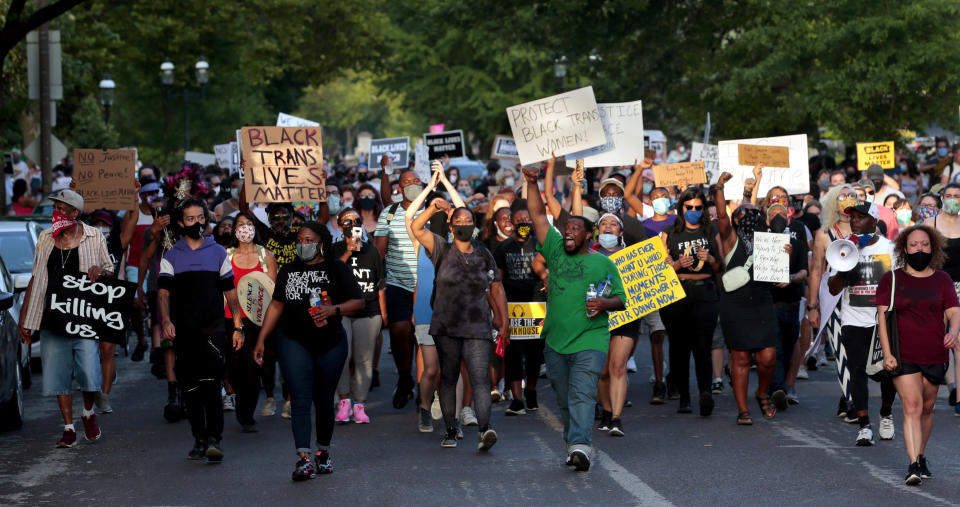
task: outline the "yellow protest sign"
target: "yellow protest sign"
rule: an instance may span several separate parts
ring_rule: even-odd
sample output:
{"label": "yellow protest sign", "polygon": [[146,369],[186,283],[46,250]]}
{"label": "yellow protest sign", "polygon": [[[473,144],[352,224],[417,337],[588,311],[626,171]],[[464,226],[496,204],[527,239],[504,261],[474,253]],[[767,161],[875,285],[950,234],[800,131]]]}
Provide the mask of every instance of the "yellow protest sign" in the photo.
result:
{"label": "yellow protest sign", "polygon": [[659,236],[655,237],[624,249],[610,256],[620,273],[625,295],[625,310],[609,314],[608,328],[613,329],[633,321],[645,315],[682,299],[686,296],[673,268],[667,263],[668,255]]}
{"label": "yellow protest sign", "polygon": [[510,318],[510,340],[520,340],[539,339],[543,326],[546,313],[546,303],[526,302],[520,303],[508,303],[508,314]]}
{"label": "yellow protest sign", "polygon": [[891,169],[895,167],[894,146],[893,140],[888,142],[856,143],[858,168],[861,171],[865,171],[873,164],[878,164],[885,169]]}

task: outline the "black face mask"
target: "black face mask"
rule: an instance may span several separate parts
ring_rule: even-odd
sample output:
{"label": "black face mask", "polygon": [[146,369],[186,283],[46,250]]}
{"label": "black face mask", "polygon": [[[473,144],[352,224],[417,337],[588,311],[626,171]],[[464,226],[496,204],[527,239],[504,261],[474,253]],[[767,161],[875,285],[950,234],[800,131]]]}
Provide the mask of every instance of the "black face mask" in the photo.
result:
{"label": "black face mask", "polygon": [[361,197],[359,200],[359,208],[365,210],[371,210],[376,208],[376,198],[367,196],[368,197]]}
{"label": "black face mask", "polygon": [[228,233],[219,233],[214,235],[215,241],[222,246],[229,246],[232,241],[233,234]]}
{"label": "black face mask", "polygon": [[871,180],[876,190],[880,190],[884,184],[884,180],[882,179],[878,179],[880,180]]}
{"label": "black face mask", "polygon": [[778,214],[771,218],[769,226],[772,232],[777,233],[782,233],[786,229],[787,225],[787,220],[783,216]]}
{"label": "black face mask", "polygon": [[452,225],[453,234],[454,238],[460,241],[466,242],[471,240],[473,236],[474,229],[475,229],[474,225]]}
{"label": "black face mask", "polygon": [[912,253],[908,253],[905,255],[907,264],[915,271],[922,271],[927,268],[932,258],[932,254],[927,252],[919,251]]}
{"label": "black face mask", "polygon": [[366,173],[359,173],[357,176],[357,181],[362,183],[368,181],[368,174]]}
{"label": "black face mask", "polygon": [[200,239],[202,235],[203,229],[203,224],[198,222],[188,226],[183,227],[184,234],[189,237],[193,239]]}

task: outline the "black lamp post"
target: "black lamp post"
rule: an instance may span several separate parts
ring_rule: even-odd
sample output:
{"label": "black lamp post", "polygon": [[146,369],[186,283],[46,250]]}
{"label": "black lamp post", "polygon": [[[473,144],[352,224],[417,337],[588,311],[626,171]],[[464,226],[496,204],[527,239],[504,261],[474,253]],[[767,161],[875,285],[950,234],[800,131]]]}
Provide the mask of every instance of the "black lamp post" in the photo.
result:
{"label": "black lamp post", "polygon": [[[175,80],[175,66],[167,57],[160,67],[161,73],[161,81],[166,91],[167,100],[173,99],[176,95],[173,91]],[[200,89],[199,98],[205,98],[205,88],[209,80],[209,64],[202,55],[195,65],[195,80]],[[189,87],[185,85],[180,93],[181,93],[184,100],[184,115],[185,137],[184,139],[185,151],[190,151],[190,107],[191,91]]]}
{"label": "black lamp post", "polygon": [[109,124],[110,109],[113,105],[116,85],[112,79],[111,74],[108,72],[104,74],[103,79],[99,82],[100,96],[100,102],[104,109],[104,122]]}

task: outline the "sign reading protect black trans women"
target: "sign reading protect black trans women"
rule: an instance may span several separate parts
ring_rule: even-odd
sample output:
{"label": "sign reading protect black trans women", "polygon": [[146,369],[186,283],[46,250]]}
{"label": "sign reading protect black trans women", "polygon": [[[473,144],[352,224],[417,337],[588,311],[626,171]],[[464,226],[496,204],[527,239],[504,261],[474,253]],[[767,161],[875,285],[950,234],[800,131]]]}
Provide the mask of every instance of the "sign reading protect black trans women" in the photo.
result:
{"label": "sign reading protect black trans women", "polygon": [[65,274],[59,282],[52,281],[48,289],[50,300],[49,306],[43,318],[44,327],[57,334],[73,337],[118,342],[126,331],[123,316],[131,313],[133,300],[136,294],[136,283],[101,276],[93,283],[85,273],[76,272],[72,274]]}

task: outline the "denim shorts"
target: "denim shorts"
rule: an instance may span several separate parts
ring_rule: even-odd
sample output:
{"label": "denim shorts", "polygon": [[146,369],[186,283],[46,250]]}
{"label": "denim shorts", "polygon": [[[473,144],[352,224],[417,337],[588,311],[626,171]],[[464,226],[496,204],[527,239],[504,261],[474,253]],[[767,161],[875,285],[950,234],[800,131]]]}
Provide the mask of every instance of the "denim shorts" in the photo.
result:
{"label": "denim shorts", "polygon": [[435,342],[432,336],[429,332],[430,324],[419,324],[415,326],[416,341],[418,345],[425,346],[435,346]]}
{"label": "denim shorts", "polygon": [[102,376],[98,341],[89,339],[67,337],[45,330],[40,330],[40,337],[42,368],[43,394],[48,396],[57,395],[72,395],[72,382],[75,378],[82,392],[98,392],[101,387]]}

